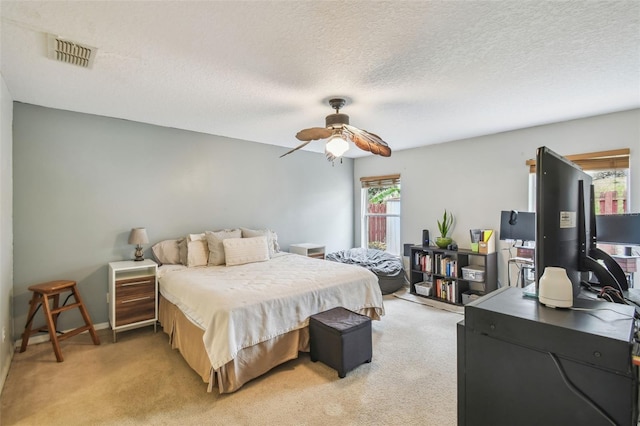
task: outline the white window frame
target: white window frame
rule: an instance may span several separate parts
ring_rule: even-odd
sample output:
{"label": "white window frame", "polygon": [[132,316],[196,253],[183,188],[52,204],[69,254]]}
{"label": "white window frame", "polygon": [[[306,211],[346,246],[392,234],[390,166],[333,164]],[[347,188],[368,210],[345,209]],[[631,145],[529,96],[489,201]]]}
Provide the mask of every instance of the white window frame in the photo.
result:
{"label": "white window frame", "polygon": [[[401,228],[401,223],[402,197],[400,196],[398,212],[388,213],[368,213],[368,189],[371,187],[388,187],[397,185],[400,186],[400,175],[391,175],[387,176],[365,177],[360,179],[363,184],[361,191],[361,248],[369,248],[369,219],[372,217],[384,217],[388,219],[392,218],[398,221],[397,230],[397,237],[390,243],[387,237],[387,247],[385,251],[395,256],[402,257]],[[369,183],[365,187],[365,182]]]}

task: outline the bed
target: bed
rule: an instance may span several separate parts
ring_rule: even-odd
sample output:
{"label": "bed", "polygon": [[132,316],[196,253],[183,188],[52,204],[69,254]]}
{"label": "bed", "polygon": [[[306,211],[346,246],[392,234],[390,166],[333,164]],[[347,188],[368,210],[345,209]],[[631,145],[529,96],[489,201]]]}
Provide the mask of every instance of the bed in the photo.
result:
{"label": "bed", "polygon": [[179,350],[186,361],[208,385],[208,392],[216,385],[220,393],[234,392],[247,382],[267,372],[277,365],[298,357],[299,352],[309,352],[308,320],[310,316],[338,306],[366,315],[377,321],[384,315],[382,295],[375,275],[366,269],[292,254],[271,251],[264,260],[242,262],[238,264],[192,266],[177,264],[161,265],[158,274],[160,296],[159,307],[159,320],[173,347]]}

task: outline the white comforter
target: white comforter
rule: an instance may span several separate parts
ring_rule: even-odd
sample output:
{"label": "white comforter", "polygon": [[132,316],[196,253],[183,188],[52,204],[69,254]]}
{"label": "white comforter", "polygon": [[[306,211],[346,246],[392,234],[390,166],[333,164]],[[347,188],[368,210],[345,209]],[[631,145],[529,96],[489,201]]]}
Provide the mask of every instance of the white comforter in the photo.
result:
{"label": "white comforter", "polygon": [[213,368],[217,369],[233,359],[240,350],[288,332],[308,325],[309,316],[338,306],[357,312],[366,308],[374,308],[378,318],[384,314],[382,297],[377,278],[373,273],[362,267],[320,260],[287,253],[278,253],[269,261],[233,266],[217,266],[186,268],[168,268],[159,274],[160,292],[166,299],[179,307],[190,320],[205,330],[203,341]]}

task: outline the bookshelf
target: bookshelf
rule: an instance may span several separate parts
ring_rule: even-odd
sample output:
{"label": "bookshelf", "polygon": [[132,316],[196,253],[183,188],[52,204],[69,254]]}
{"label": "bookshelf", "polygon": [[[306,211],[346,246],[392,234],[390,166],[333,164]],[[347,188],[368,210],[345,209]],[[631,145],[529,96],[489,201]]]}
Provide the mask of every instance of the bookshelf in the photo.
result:
{"label": "bookshelf", "polygon": [[[497,253],[480,253],[465,249],[453,250],[441,249],[437,247],[412,246],[410,261],[410,292],[415,295],[458,305],[462,305],[466,300],[468,294],[484,295],[497,289]],[[470,277],[468,271],[473,271],[473,266],[480,266],[484,268],[484,274],[476,274],[472,272]],[[464,267],[468,274],[462,273]],[[483,275],[480,279],[477,275]]]}

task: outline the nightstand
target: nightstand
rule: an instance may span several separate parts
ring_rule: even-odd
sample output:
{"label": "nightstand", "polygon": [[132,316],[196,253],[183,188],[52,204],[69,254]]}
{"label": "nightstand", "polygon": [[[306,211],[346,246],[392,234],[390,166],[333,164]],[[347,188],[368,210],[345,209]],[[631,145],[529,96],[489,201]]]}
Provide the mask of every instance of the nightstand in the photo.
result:
{"label": "nightstand", "polygon": [[157,265],[153,260],[146,259],[142,261],[121,261],[109,263],[109,291],[107,298],[109,305],[109,320],[113,333],[113,341],[116,342],[116,333],[122,331],[149,325],[153,325],[156,332],[157,314]]}
{"label": "nightstand", "polygon": [[316,258],[320,259],[324,259],[325,255],[325,246],[317,244],[309,243],[302,243],[298,244],[290,244],[290,252],[292,253],[299,254],[304,256]]}

